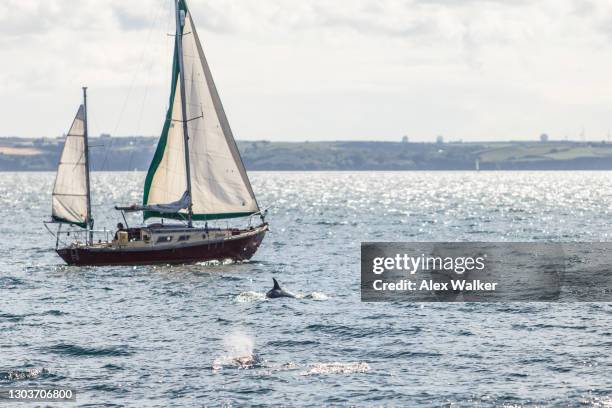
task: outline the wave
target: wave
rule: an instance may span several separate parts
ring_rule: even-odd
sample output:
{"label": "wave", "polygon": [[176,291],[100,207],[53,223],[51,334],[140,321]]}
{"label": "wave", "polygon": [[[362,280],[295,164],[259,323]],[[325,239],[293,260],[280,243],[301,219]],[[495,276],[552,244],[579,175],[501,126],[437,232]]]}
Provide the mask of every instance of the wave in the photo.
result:
{"label": "wave", "polygon": [[397,351],[386,351],[382,350],[377,352],[372,353],[372,355],[378,358],[391,359],[400,359],[411,358],[415,359],[420,358],[437,358],[442,356],[442,353],[432,352],[422,352],[405,350]]}
{"label": "wave", "polygon": [[370,371],[370,366],[365,362],[351,362],[345,363],[335,362],[333,363],[318,363],[310,364],[307,370],[301,373],[303,375],[315,375],[338,374],[348,374],[365,373]]}
{"label": "wave", "polygon": [[316,346],[320,344],[318,341],[306,340],[274,340],[276,341],[271,341],[267,343],[268,346],[275,347],[282,347],[284,348],[300,346]]}
{"label": "wave", "polygon": [[24,318],[28,315],[16,315],[8,313],[0,313],[0,321],[17,322],[24,320]]}
{"label": "wave", "polygon": [[48,370],[44,368],[41,369],[37,368],[31,368],[26,370],[12,370],[4,372],[0,371],[0,380],[5,380],[14,381],[35,379],[36,378],[50,374]]}
{"label": "wave", "polygon": [[231,259],[227,258],[228,259],[204,261],[196,263],[197,266],[212,267],[217,267],[231,265],[237,265],[245,263],[248,263],[248,261],[235,261]]}
{"label": "wave", "polygon": [[68,313],[60,311],[61,310],[48,310],[40,314],[43,316],[48,315],[54,316],[58,316],[67,315]]}
{"label": "wave", "polygon": [[109,363],[103,366],[102,367],[102,368],[113,371],[121,371],[125,369],[121,366]]}
{"label": "wave", "polygon": [[26,285],[26,281],[25,281],[21,279],[9,276],[3,276],[5,277],[0,277],[0,288],[9,289],[14,289],[14,288],[22,285]]}
{"label": "wave", "polygon": [[93,347],[86,347],[70,344],[61,343],[57,345],[46,348],[46,351],[55,354],[82,357],[101,357],[109,356],[107,357],[129,356],[134,354],[126,349],[128,348],[124,346],[104,347],[97,348]]}
{"label": "wave", "polygon": [[349,224],[348,222],[344,221],[320,221],[316,222],[312,225],[325,226],[344,226]]}

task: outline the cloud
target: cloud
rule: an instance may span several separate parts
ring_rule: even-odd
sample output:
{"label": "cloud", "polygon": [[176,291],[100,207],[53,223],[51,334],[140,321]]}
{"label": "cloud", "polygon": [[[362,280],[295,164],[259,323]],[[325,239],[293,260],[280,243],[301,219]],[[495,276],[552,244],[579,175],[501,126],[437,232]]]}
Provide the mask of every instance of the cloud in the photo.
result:
{"label": "cloud", "polygon": [[[585,126],[591,135],[607,131],[612,98],[606,88],[612,63],[612,4],[590,0],[310,0],[295,2],[281,0],[187,0],[190,7],[234,130],[240,138],[311,139],[319,137],[395,138],[407,133],[415,140],[450,132],[463,140],[492,137],[507,138],[546,132],[552,135]],[[90,85],[93,132],[157,134],[166,108],[173,42],[174,12],[173,0],[4,0],[0,2],[0,41],[4,63],[0,73],[0,108],[4,113],[0,133],[32,136],[63,133],[80,97],[80,85]],[[37,121],[30,120],[32,109],[36,109]]]}
{"label": "cloud", "polygon": [[123,3],[122,5],[115,5],[112,9],[121,29],[126,31],[137,30],[141,30],[147,28],[151,26],[150,18],[137,13],[135,10],[126,9]]}
{"label": "cloud", "polygon": [[459,7],[472,6],[495,5],[495,4],[500,5],[504,7],[520,7],[529,4],[534,4],[528,0],[514,0],[510,1],[504,0],[412,0],[414,5],[438,5],[446,7]]}
{"label": "cloud", "polygon": [[5,41],[29,36],[49,30],[52,26],[54,21],[57,21],[62,11],[58,4],[52,1],[38,2],[34,2],[11,0],[6,0],[0,3],[0,33]]}
{"label": "cloud", "polygon": [[335,8],[320,4],[314,5],[314,19],[293,26],[298,29],[350,30],[354,34],[362,36],[405,37],[410,37],[424,35],[433,31],[435,23],[430,17],[410,16],[405,8],[400,5],[399,9],[401,18],[396,17],[380,5],[373,2],[369,2],[348,10]]}
{"label": "cloud", "polygon": [[589,0],[574,0],[573,7],[573,13],[578,16],[585,17],[592,15],[596,10],[596,4]]}

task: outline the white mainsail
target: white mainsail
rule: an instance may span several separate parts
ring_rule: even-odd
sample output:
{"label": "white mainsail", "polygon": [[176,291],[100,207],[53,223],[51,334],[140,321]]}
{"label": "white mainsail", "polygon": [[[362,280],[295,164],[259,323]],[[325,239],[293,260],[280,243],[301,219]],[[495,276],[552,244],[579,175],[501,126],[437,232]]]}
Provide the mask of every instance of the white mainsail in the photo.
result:
{"label": "white mainsail", "polygon": [[86,227],[90,216],[88,212],[87,172],[84,112],[84,106],[81,105],[66,137],[58,168],[52,196],[52,217],[54,221],[73,224]]}
{"label": "white mainsail", "polygon": [[[178,46],[175,50],[171,104],[162,135],[145,184],[144,206],[178,202],[187,190],[187,179],[183,127],[183,121],[187,121],[188,135],[189,165],[193,219],[199,220],[230,218],[248,215],[258,212],[259,208],[235,142],[209,68],[190,13],[182,0],[181,5],[185,16],[182,31],[183,71],[185,82],[186,118],[182,116],[181,83],[179,76]],[[186,218],[188,211],[184,209],[175,215],[179,218]],[[161,215],[153,211],[146,211],[145,218]]]}

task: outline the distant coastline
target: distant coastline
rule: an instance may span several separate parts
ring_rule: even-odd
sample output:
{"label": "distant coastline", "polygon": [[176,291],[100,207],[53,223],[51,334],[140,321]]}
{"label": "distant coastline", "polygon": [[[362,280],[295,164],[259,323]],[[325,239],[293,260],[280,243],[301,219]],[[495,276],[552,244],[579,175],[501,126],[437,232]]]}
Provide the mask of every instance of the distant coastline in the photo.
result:
{"label": "distant coastline", "polygon": [[[475,142],[430,143],[339,141],[333,142],[297,142],[239,141],[238,145],[247,170],[276,171],[352,171],[451,170],[561,170],[612,170],[612,143],[600,142],[553,141],[537,142]],[[157,146],[157,137],[105,137],[90,138],[92,171],[146,171]],[[55,171],[63,142],[62,138],[31,138],[5,137],[0,139],[0,171]]]}

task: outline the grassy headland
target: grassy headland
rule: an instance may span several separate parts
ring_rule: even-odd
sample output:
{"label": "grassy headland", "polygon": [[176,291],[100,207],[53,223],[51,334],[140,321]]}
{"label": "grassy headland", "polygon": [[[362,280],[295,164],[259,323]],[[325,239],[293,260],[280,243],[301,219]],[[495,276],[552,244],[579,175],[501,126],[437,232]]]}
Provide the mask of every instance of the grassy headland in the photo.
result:
{"label": "grassy headland", "polygon": [[[481,170],[612,170],[612,143],[559,141],[543,142],[493,142],[459,143],[339,142],[303,142],[299,143],[256,141],[242,141],[238,144],[248,170],[284,170],[303,171],[326,170],[475,170],[477,161]],[[157,138],[149,137],[91,138],[92,169],[111,171],[146,170],[156,148]],[[0,138],[0,171],[55,171],[63,139]]]}

